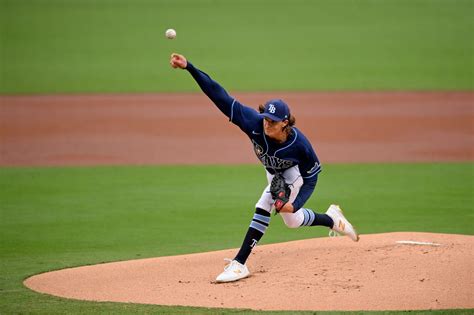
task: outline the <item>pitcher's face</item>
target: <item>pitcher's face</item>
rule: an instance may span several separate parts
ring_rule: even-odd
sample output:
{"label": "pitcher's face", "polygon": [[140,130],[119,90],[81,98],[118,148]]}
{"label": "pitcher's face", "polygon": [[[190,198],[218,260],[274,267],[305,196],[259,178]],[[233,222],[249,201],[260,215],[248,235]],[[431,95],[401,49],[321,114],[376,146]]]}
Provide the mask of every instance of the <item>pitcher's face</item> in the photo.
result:
{"label": "pitcher's face", "polygon": [[288,120],[278,121],[274,121],[266,117],[264,119],[264,131],[267,136],[273,139],[279,140],[283,138],[286,138],[286,135],[284,131],[284,127],[288,124]]}

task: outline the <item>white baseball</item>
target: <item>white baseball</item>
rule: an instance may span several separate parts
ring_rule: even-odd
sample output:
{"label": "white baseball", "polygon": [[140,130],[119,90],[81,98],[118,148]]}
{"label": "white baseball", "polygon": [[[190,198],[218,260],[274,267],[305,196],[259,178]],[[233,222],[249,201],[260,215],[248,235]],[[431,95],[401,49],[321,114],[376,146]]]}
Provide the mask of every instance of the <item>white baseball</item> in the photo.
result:
{"label": "white baseball", "polygon": [[169,39],[174,39],[176,36],[176,31],[173,29],[167,29],[165,33],[165,36]]}

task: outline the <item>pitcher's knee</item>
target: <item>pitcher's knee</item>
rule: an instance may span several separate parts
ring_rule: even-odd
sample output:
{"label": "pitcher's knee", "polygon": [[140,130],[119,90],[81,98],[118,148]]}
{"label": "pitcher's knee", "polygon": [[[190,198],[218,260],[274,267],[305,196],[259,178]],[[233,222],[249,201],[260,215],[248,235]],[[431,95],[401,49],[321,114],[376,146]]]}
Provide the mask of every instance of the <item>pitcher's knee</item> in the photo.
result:
{"label": "pitcher's knee", "polygon": [[300,224],[297,222],[293,220],[288,222],[286,221],[284,221],[286,226],[289,228],[296,228],[300,227]]}
{"label": "pitcher's knee", "polygon": [[290,228],[296,228],[300,227],[301,223],[297,216],[284,214],[286,215],[282,215],[282,217],[286,226]]}
{"label": "pitcher's knee", "polygon": [[281,215],[283,219],[286,226],[290,228],[299,228],[303,222],[304,217],[301,215],[301,211],[299,209],[297,212],[293,213],[281,213]]}

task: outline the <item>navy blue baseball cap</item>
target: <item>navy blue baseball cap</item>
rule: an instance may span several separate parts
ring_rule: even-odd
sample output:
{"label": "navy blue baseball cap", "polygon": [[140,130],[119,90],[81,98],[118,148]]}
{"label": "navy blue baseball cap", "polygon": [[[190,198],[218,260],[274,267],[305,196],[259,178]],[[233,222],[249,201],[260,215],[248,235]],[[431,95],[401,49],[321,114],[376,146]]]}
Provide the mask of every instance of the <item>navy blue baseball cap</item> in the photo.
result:
{"label": "navy blue baseball cap", "polygon": [[272,99],[267,102],[264,106],[264,112],[260,115],[266,117],[274,121],[282,121],[288,119],[290,115],[290,111],[288,106],[283,100],[279,99]]}

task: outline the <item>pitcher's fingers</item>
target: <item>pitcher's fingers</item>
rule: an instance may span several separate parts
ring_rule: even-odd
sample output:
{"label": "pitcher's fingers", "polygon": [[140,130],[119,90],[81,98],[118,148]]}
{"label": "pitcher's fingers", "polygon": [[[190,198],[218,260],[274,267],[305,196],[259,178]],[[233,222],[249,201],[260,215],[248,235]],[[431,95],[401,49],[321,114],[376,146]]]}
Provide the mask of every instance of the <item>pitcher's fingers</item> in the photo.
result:
{"label": "pitcher's fingers", "polygon": [[179,59],[177,60],[183,59],[182,55],[176,53],[172,53],[171,56],[172,59]]}

